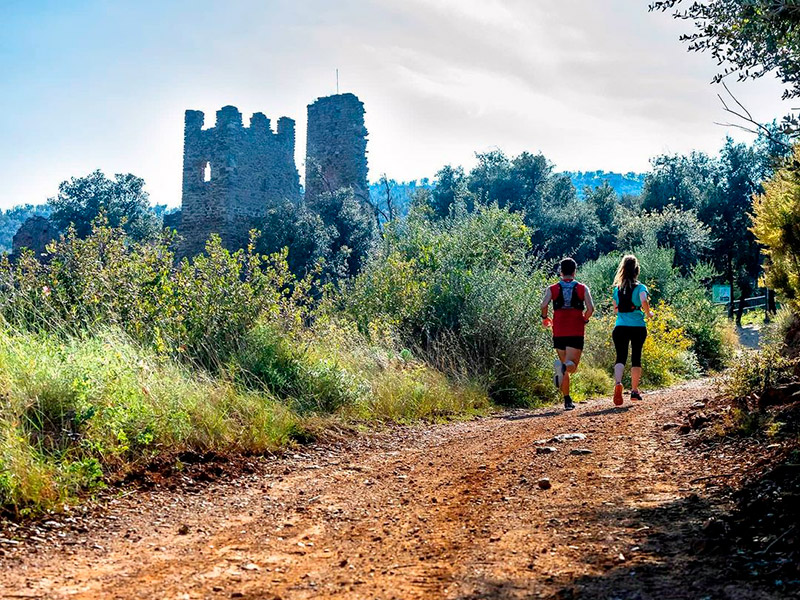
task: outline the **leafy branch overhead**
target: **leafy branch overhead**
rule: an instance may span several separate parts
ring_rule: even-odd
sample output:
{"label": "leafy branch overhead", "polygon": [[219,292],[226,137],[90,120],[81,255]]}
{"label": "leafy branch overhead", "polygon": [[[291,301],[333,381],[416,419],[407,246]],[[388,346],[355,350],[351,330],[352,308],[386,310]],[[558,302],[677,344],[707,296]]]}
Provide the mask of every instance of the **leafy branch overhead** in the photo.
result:
{"label": "leafy branch overhead", "polygon": [[[651,3],[650,11],[671,12],[674,18],[691,21],[696,31],[681,36],[681,40],[688,43],[689,51],[710,52],[721,69],[712,80],[718,84],[733,75],[740,81],[760,78],[772,72],[786,85],[782,99],[800,98],[800,3],[796,0],[709,0],[686,3],[681,0],[663,0]],[[800,134],[800,121],[794,113],[784,118],[785,129],[794,135]]]}

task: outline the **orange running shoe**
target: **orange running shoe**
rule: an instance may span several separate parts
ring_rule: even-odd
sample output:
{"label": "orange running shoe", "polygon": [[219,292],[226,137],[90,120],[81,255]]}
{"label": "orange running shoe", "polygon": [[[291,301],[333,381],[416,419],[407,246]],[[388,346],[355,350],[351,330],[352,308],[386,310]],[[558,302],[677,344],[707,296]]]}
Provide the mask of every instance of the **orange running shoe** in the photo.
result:
{"label": "orange running shoe", "polygon": [[616,406],[621,406],[623,403],[623,387],[621,383],[615,384],[614,392],[613,401]]}

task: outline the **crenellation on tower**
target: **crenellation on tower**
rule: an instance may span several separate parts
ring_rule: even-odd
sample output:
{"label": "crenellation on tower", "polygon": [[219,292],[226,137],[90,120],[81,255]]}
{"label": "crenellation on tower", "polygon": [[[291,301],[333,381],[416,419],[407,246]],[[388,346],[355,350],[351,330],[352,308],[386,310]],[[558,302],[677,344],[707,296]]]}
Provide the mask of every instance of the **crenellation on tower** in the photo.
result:
{"label": "crenellation on tower", "polygon": [[250,122],[250,129],[256,132],[261,132],[271,134],[272,132],[270,119],[263,113],[257,112],[252,115]]}
{"label": "crenellation on tower", "polygon": [[216,123],[215,127],[218,132],[223,128],[229,128],[234,129],[243,127],[242,114],[236,107],[229,105],[222,108],[216,112]]}

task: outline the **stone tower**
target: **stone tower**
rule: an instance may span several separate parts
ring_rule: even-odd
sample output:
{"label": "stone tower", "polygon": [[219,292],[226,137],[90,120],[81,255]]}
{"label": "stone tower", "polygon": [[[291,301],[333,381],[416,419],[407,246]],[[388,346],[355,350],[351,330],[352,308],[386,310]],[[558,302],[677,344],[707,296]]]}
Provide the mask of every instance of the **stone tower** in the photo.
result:
{"label": "stone tower", "polygon": [[306,200],[312,205],[322,193],[335,191],[341,188],[351,187],[356,195],[363,198],[368,197],[367,175],[368,171],[366,154],[367,136],[364,120],[364,104],[353,94],[347,93],[320,98],[308,107],[305,194]]}
{"label": "stone tower", "polygon": [[272,130],[269,119],[262,113],[256,113],[252,116],[249,127],[244,127],[241,114],[236,107],[226,106],[216,112],[216,125],[204,130],[204,115],[202,111],[186,110],[185,117],[182,204],[179,230],[184,240],[179,253],[185,256],[200,253],[211,233],[218,233],[226,247],[233,249],[243,247],[247,241],[248,232],[271,207],[282,201],[300,202],[299,176],[294,159],[295,143],[295,122],[285,116],[277,121],[277,133]]}

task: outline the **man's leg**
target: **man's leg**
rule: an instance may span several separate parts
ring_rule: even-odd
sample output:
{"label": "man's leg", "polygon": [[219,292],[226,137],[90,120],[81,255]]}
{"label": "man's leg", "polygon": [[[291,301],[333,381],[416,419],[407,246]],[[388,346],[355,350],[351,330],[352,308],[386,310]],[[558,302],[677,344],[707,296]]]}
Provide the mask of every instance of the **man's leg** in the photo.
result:
{"label": "man's leg", "polygon": [[[558,359],[554,367],[555,372],[556,370],[556,386],[558,387],[559,391],[563,390],[564,380],[567,374],[563,371],[562,367],[566,359],[566,349],[556,348]],[[560,379],[560,385],[557,383]]]}
{"label": "man's leg", "polygon": [[570,389],[570,374],[575,373],[578,367],[582,353],[582,350],[568,346],[564,353],[564,358],[560,359],[566,364],[566,370],[562,384],[561,390],[564,395],[569,395]]}

